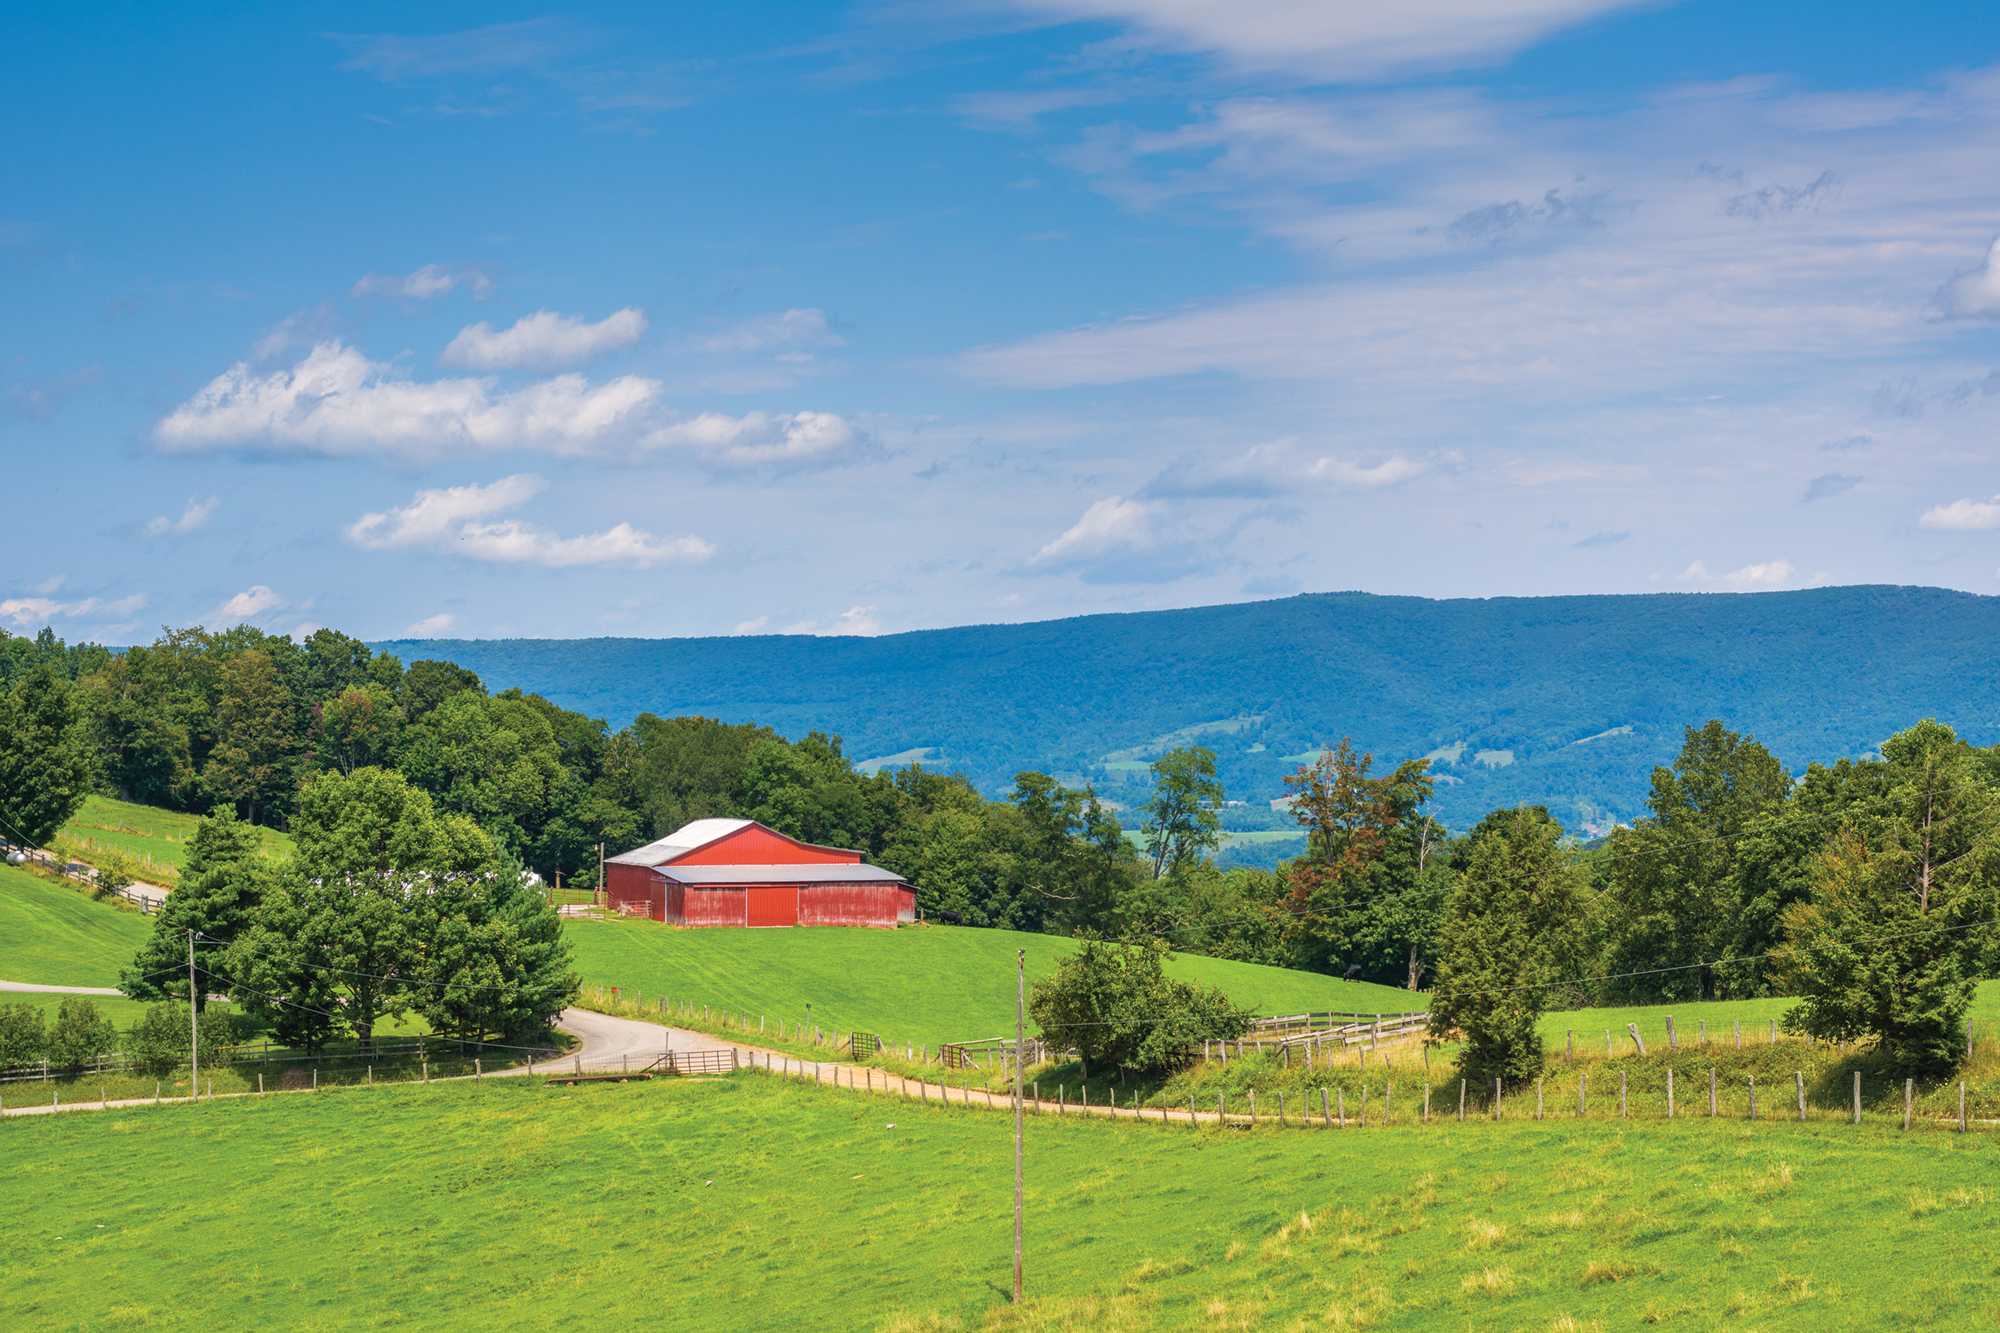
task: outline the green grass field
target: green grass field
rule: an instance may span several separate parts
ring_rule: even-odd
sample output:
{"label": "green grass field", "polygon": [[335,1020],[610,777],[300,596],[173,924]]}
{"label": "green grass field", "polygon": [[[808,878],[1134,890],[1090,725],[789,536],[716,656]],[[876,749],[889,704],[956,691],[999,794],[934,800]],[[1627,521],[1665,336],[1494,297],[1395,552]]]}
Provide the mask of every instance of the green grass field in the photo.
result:
{"label": "green grass field", "polygon": [[[197,816],[123,801],[93,794],[56,837],[59,850],[93,864],[106,859],[106,854],[122,859],[119,866],[136,879],[172,885],[185,862],[186,848],[199,821]],[[290,838],[278,830],[258,828],[261,851],[267,859],[276,859],[289,853]]]}
{"label": "green grass field", "polygon": [[[1076,945],[1056,936],[941,926],[886,930],[822,928],[799,930],[676,929],[648,921],[571,920],[564,927],[585,982],[684,1001],[799,1023],[810,1001],[813,1022],[830,1031],[874,1031],[888,1039],[929,1044],[998,1036],[1011,1031],[1014,1012],[1016,949],[1026,949],[1029,980],[1048,974]],[[1423,1006],[1423,997],[1393,988],[1271,967],[1179,954],[1169,969],[1184,979],[1215,985],[1260,1014],[1325,1008],[1390,1013]]]}
{"label": "green grass field", "polygon": [[112,904],[95,901],[77,888],[48,880],[22,869],[0,866],[0,979],[56,985],[112,986],[150,930],[150,919]]}
{"label": "green grass field", "polygon": [[0,1325],[15,1327],[623,1327],[1156,1328],[1368,1327],[1379,1328],[1967,1328],[2000,1319],[2000,1265],[1973,1239],[1996,1223],[2000,1139],[1817,1124],[1475,1124],[1348,1132],[1225,1132],[1045,1118],[1029,1122],[1025,1311],[1007,1309],[1011,1149],[1006,1116],[874,1099],[747,1074],[724,1080],[546,1089],[518,1081],[337,1093],[10,1121],[0,1133],[0,1170],[16,1225],[0,1255]]}

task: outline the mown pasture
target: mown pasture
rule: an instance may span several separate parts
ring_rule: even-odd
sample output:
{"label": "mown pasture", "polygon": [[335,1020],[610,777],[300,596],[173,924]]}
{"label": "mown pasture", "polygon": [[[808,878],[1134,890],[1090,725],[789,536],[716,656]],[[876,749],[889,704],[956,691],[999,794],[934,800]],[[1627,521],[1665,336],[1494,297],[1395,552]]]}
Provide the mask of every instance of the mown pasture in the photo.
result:
{"label": "mown pasture", "polygon": [[[187,848],[200,818],[196,815],[128,802],[93,793],[55,838],[56,851],[93,865],[117,868],[136,880],[173,886],[185,861]],[[263,856],[274,861],[289,853],[291,843],[286,833],[258,826],[257,835]]]}
{"label": "mown pasture", "polygon": [[[1067,938],[1018,932],[930,925],[887,931],[853,927],[787,930],[679,929],[648,921],[575,919],[565,928],[584,982],[754,1016],[764,1014],[792,1025],[808,1021],[830,1032],[866,1031],[889,1039],[930,1044],[1011,1034],[1014,1019],[1016,950],[1026,949],[1029,982],[1050,973],[1077,945]],[[1168,967],[1175,976],[1221,988],[1237,1002],[1261,1014],[1325,1009],[1394,1013],[1424,1006],[1422,996],[1394,988],[1287,969],[1178,954]]]}
{"label": "mown pasture", "polygon": [[1355,1131],[1229,1131],[1040,1117],[1028,1123],[1027,1308],[1009,1310],[1011,1146],[1007,1116],[840,1092],[748,1073],[720,1080],[548,1089],[517,1079],[10,1120],[0,1127],[0,1166],[16,1227],[0,1255],[0,1325],[551,1327],[563,1326],[997,1328],[1506,1327],[1960,1328],[2000,1319],[2000,1264],[1973,1239],[2000,1221],[1994,1137],[1823,1124],[1477,1123]]}
{"label": "mown pasture", "polygon": [[153,926],[149,918],[113,904],[94,901],[86,891],[22,868],[0,865],[0,979],[51,985],[113,986]]}

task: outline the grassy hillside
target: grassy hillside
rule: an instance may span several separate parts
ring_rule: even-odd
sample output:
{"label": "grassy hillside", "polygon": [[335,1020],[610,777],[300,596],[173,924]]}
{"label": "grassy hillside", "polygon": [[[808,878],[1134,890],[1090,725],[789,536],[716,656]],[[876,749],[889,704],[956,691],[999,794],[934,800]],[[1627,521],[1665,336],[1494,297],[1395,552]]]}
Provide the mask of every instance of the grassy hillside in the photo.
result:
{"label": "grassy hillside", "polygon": [[[123,859],[122,867],[137,880],[173,885],[185,861],[186,848],[198,823],[198,816],[92,795],[58,834],[58,849],[90,863],[104,862],[106,853]],[[290,839],[281,831],[258,828],[260,847],[265,857],[275,859],[289,853]]]}
{"label": "grassy hillside", "polygon": [[1254,802],[1285,794],[1280,778],[1318,748],[1347,735],[1385,762],[1436,755],[1441,814],[1462,829],[1493,807],[1544,802],[1574,830],[1640,813],[1650,769],[1678,751],[1682,727],[1714,717],[1755,735],[1792,767],[1870,752],[1883,738],[1927,715],[1950,722],[1980,744],[2000,739],[2000,598],[1923,588],[1850,587],[1751,595],[1668,595],[1436,600],[1341,593],[1246,604],[855,638],[772,636],[669,640],[422,640],[381,644],[406,659],[442,656],[475,670],[496,690],[516,685],[620,725],[641,711],[763,722],[792,737],[816,728],[841,734],[855,760],[922,755],[998,791],[1023,767],[1091,781],[1120,802],[1139,798],[1149,761],[1174,743],[1211,745],[1232,796]]}
{"label": "grassy hillside", "polygon": [[0,866],[0,979],[56,985],[112,986],[149,931],[151,922],[139,914],[96,901],[76,889],[12,867]]}
{"label": "grassy hillside", "polygon": [[896,1103],[745,1074],[726,1080],[552,1090],[511,1082],[301,1096],[11,1122],[0,1136],[0,1168],[14,1216],[35,1219],[0,1250],[0,1323],[9,1326],[517,1327],[848,1328],[1366,1326],[1376,1328],[1882,1327],[1966,1329],[2000,1319],[2000,1283],[1970,1238],[2000,1222],[1993,1137],[1776,1123],[1485,1124],[1304,1136],[1039,1119],[1029,1125],[1027,1285],[1034,1302],[1022,1317],[1008,1313],[1010,1138],[997,1114]]}
{"label": "grassy hillside", "polygon": [[[650,922],[571,920],[565,928],[585,982],[800,1022],[810,1001],[813,1021],[831,1031],[870,1030],[891,1039],[929,1044],[1002,1035],[1013,1027],[1016,949],[1026,949],[1030,981],[1049,972],[1076,944],[1055,936],[940,926],[901,929],[681,930]],[[1170,964],[1175,976],[1221,987],[1240,1003],[1262,1013],[1317,1009],[1394,1012],[1422,1007],[1423,997],[1396,989],[1284,969],[1183,955]]]}

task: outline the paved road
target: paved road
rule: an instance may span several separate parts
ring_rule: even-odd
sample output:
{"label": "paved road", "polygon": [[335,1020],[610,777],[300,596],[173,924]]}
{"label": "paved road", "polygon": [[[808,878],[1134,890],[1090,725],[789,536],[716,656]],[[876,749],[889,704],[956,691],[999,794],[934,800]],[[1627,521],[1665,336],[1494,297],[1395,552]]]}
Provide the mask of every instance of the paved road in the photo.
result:
{"label": "paved road", "polygon": [[50,985],[0,980],[0,992],[43,994],[60,994],[115,997],[123,994],[118,988],[101,987]]}
{"label": "paved road", "polygon": [[[157,911],[171,890],[166,886],[145,882],[135,881],[125,886],[124,894],[128,899],[141,900],[150,905],[150,910]],[[56,868],[63,868],[63,863],[48,853],[37,849],[30,849],[25,853],[30,860]],[[81,861],[72,864],[83,865]]]}

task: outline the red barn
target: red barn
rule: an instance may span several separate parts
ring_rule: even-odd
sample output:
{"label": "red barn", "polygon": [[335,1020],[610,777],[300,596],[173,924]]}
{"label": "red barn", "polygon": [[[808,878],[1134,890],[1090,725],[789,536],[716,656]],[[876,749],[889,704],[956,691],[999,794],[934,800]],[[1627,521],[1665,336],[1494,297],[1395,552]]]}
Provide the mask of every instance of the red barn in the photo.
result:
{"label": "red barn", "polygon": [[685,926],[893,926],[915,919],[914,889],[898,875],[863,862],[861,852],[802,843],[753,820],[703,819],[690,822],[665,838],[605,860],[605,885],[608,904],[616,911]]}

